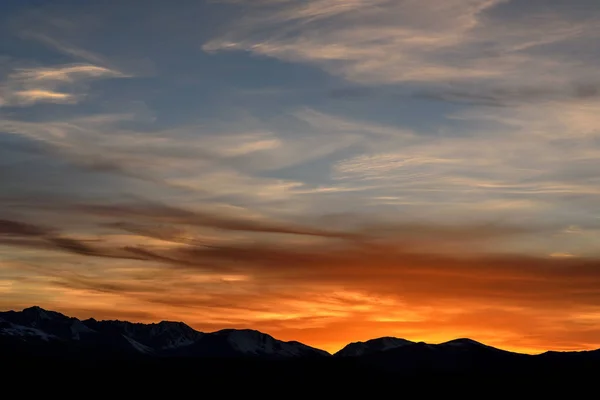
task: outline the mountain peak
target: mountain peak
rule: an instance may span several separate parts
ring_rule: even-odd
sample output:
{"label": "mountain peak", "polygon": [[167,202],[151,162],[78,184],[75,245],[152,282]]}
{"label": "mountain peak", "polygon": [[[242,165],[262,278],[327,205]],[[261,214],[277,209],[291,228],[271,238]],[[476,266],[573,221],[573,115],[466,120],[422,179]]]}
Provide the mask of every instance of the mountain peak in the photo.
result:
{"label": "mountain peak", "polygon": [[188,326],[183,322],[179,321],[175,321],[163,320],[157,323],[160,325],[184,325]]}
{"label": "mountain peak", "polygon": [[[194,329],[190,327],[190,326],[183,322],[179,321],[171,321],[163,320],[156,324],[158,326],[166,328],[188,329]],[[153,324],[152,324],[150,325],[155,325]]]}
{"label": "mountain peak", "polygon": [[440,345],[445,346],[467,347],[488,347],[488,346],[474,340],[467,338],[458,338],[440,344]]}
{"label": "mountain peak", "polygon": [[23,311],[31,310],[40,311],[47,311],[40,306],[34,305],[23,309]]}
{"label": "mountain peak", "polygon": [[388,350],[408,345],[414,344],[414,342],[405,339],[387,336],[368,340],[364,342],[354,342],[349,344],[335,354],[337,356],[348,357],[359,356]]}
{"label": "mountain peak", "polygon": [[299,342],[292,341],[288,342],[276,339],[270,335],[253,329],[225,329],[206,334],[193,344],[185,348],[179,349],[188,356],[255,357],[275,358],[312,357],[318,357],[327,356],[330,354],[325,351],[308,346]]}
{"label": "mountain peak", "polygon": [[28,320],[36,321],[41,322],[47,322],[53,320],[68,320],[68,317],[58,312],[54,311],[46,310],[38,306],[34,306],[25,308],[20,312],[13,312],[19,314],[24,318]]}
{"label": "mountain peak", "polygon": [[38,306],[30,306],[32,307],[24,308],[21,312],[26,313],[32,315],[36,315],[43,319],[50,319],[52,318],[49,311],[46,310]]}
{"label": "mountain peak", "polygon": [[106,333],[123,335],[146,347],[158,350],[164,350],[187,346],[193,343],[200,338],[204,334],[195,330],[182,322],[162,321],[158,323],[153,323],[147,324],[116,320],[111,320],[99,321],[90,319],[83,322],[89,327],[97,331]]}

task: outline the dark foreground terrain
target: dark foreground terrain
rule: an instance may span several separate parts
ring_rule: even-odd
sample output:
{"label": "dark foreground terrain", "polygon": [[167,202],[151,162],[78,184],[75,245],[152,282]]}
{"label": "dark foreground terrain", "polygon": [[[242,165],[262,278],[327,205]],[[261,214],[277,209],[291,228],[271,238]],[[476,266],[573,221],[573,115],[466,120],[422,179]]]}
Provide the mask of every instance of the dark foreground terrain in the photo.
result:
{"label": "dark foreground terrain", "polygon": [[4,389],[16,385],[31,395],[56,393],[69,398],[80,397],[80,391],[118,398],[133,396],[207,396],[238,396],[259,395],[268,397],[327,396],[382,398],[414,398],[436,396],[465,396],[481,398],[496,397],[500,395],[515,397],[567,396],[571,398],[585,398],[589,390],[597,393],[600,368],[595,364],[552,363],[524,366],[512,369],[492,366],[488,368],[464,368],[460,370],[441,370],[434,366],[401,370],[394,370],[353,358],[289,359],[270,360],[255,358],[142,358],[100,357],[95,358],[16,356],[2,358],[3,369],[2,380]]}

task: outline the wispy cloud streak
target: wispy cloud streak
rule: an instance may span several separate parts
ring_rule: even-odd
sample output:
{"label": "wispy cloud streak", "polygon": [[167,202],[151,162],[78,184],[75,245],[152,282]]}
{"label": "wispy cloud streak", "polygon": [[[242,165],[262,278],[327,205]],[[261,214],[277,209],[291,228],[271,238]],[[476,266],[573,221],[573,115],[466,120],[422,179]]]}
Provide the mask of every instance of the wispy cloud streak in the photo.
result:
{"label": "wispy cloud streak", "polygon": [[85,97],[85,82],[94,79],[106,78],[125,77],[121,72],[89,64],[74,64],[54,67],[22,68],[9,73],[1,85],[3,94],[0,98],[0,106],[26,106],[44,102],[51,103],[73,104]]}
{"label": "wispy cloud streak", "polygon": [[[259,10],[235,24],[228,33],[205,44],[204,49],[208,51],[239,49],[288,60],[314,63],[354,81],[372,83],[478,81],[504,82],[508,80],[517,85],[563,81],[573,78],[593,75],[594,71],[580,64],[556,57],[552,59],[534,50],[540,47],[565,42],[574,38],[591,37],[597,33],[597,18],[584,19],[532,10],[525,16],[508,19],[496,17],[495,11],[510,2],[502,0],[466,0],[413,2],[408,0],[368,2],[364,1],[340,2],[333,0],[315,0],[307,2],[285,2]],[[541,68],[555,72],[551,75],[531,73]],[[528,23],[534,17],[537,24]]]}

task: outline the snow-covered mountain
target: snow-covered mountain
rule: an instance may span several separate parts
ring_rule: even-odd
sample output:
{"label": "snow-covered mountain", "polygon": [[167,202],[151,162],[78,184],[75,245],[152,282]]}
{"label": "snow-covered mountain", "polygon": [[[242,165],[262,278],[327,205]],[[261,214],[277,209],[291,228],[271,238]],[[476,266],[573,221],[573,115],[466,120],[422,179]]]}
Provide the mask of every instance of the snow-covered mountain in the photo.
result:
{"label": "snow-covered mountain", "polygon": [[0,313],[0,318],[10,325],[0,329],[0,331],[13,336],[37,336],[44,340],[60,339],[67,340],[80,340],[82,335],[93,333],[93,331],[76,318],[71,318],[57,312],[45,310],[39,307],[36,306],[27,308],[20,312],[10,311]]}
{"label": "snow-covered mountain", "polygon": [[39,329],[18,324],[10,322],[0,317],[0,335],[8,337],[19,338],[23,339],[30,338],[36,338],[44,341],[48,341],[57,338]]}
{"label": "snow-covered mountain", "polygon": [[391,337],[383,337],[374,339],[363,342],[354,342],[347,345],[335,354],[335,356],[346,357],[355,357],[378,352],[385,351],[404,346],[414,344],[415,342],[399,338]]}
{"label": "snow-covered mountain", "polygon": [[103,352],[107,354],[154,354],[153,349],[138,342],[132,338],[117,332],[106,333],[97,331],[77,318],[69,317],[57,312],[45,310],[39,307],[35,306],[19,311],[0,312],[0,337],[19,345],[26,343],[39,345],[45,343],[50,346],[54,346],[63,350],[67,349],[80,352],[89,351]]}
{"label": "snow-covered mountain", "polygon": [[227,357],[246,356],[270,358],[279,358],[329,356],[327,352],[296,342],[286,342],[278,340],[269,335],[257,331],[228,329],[210,333],[203,333],[195,330],[182,322],[163,321],[158,323],[145,324],[114,320],[98,321],[92,318],[84,321],[38,307],[31,307],[18,312],[14,311],[0,312],[0,339],[9,340],[13,344],[32,343],[54,345],[61,345],[61,351],[67,348],[73,353],[83,353],[90,350],[98,354],[114,354],[185,357]]}
{"label": "snow-covered mountain", "polygon": [[98,321],[92,318],[82,321],[84,325],[93,329],[98,332],[107,333],[118,333],[126,336],[150,348],[157,350],[163,350],[172,349],[189,345],[201,338],[204,334],[195,330],[182,322],[163,321],[158,323],[145,324],[139,323],[133,323],[125,321]]}
{"label": "snow-covered mountain", "polygon": [[329,356],[330,354],[322,350],[311,347],[295,341],[286,342],[275,339],[271,336],[255,330],[243,329],[244,330],[226,329],[205,335],[191,345],[177,349],[174,353],[182,356],[195,357],[225,357],[248,356],[256,356],[266,358],[279,358],[310,357]]}

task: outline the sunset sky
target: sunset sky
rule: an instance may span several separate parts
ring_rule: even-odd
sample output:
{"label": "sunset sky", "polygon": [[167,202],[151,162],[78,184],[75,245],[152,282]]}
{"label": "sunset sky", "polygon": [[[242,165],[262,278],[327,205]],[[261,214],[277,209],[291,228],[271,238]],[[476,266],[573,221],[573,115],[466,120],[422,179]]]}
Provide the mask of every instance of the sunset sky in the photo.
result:
{"label": "sunset sky", "polygon": [[600,10],[598,0],[193,0],[55,1],[7,0],[0,7],[0,311],[38,305],[80,318],[121,319],[138,322],[183,321],[202,332],[234,327],[257,329],[283,340],[295,340],[333,352],[352,341],[388,336],[436,343],[464,336],[502,348],[526,352],[600,348]]}

